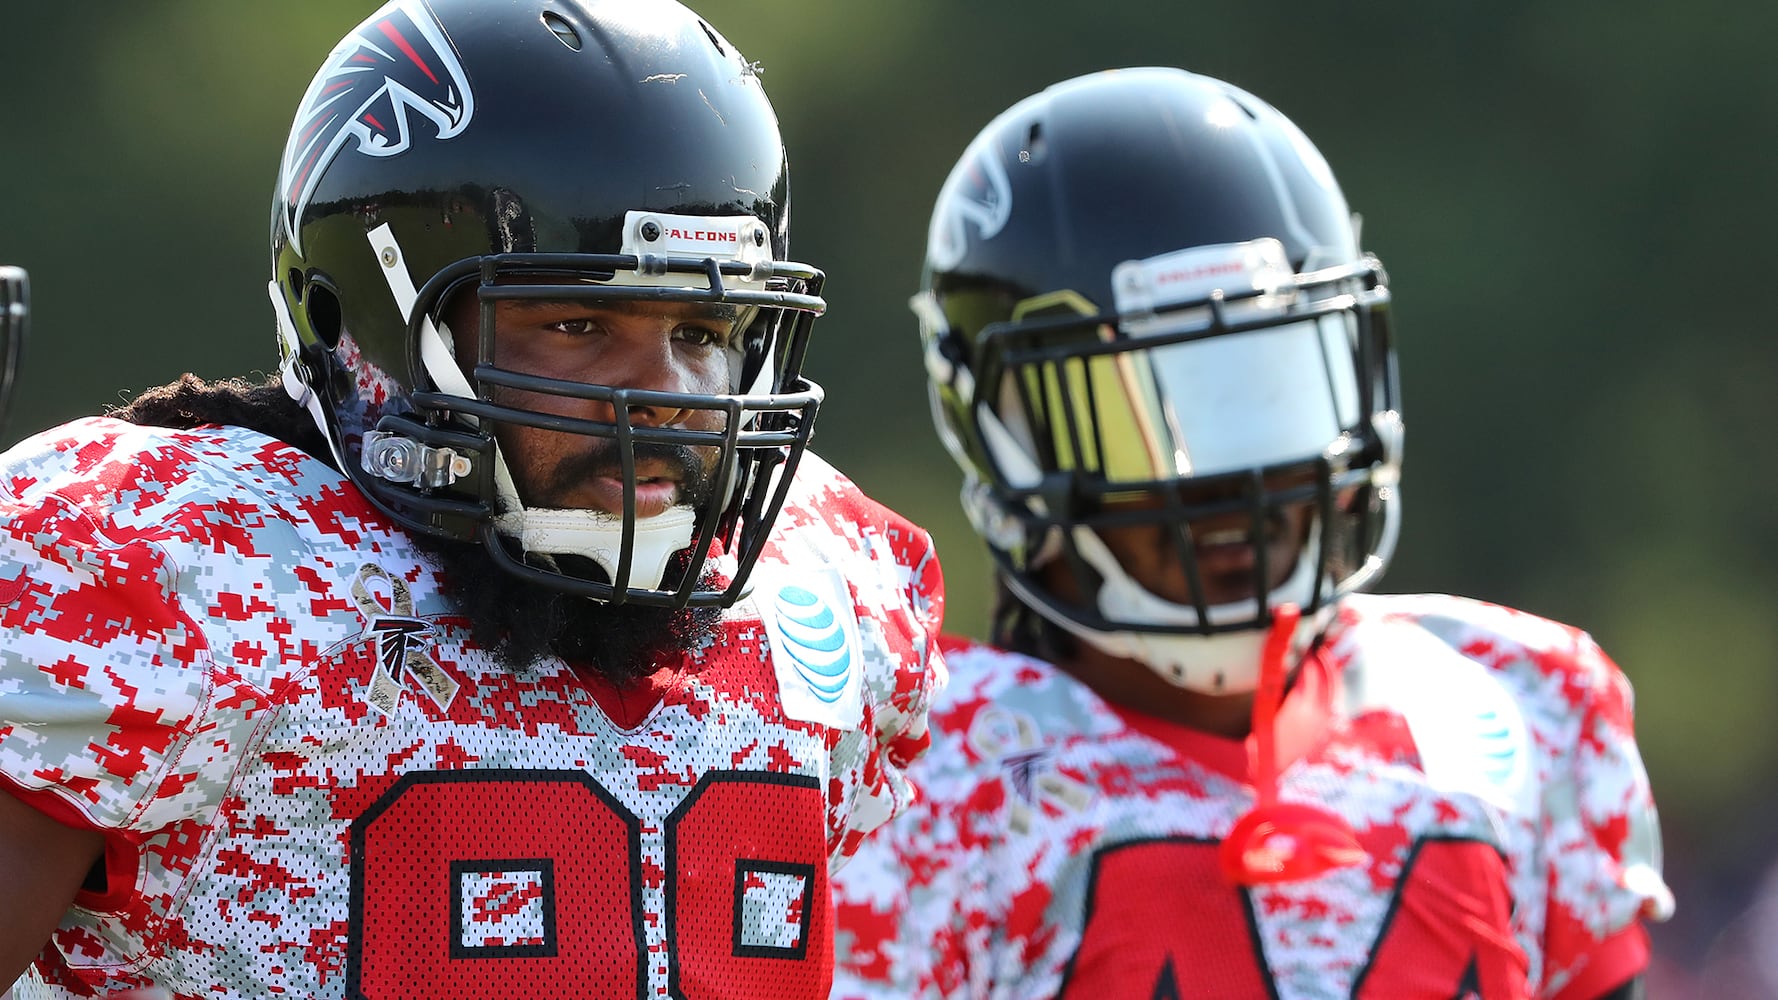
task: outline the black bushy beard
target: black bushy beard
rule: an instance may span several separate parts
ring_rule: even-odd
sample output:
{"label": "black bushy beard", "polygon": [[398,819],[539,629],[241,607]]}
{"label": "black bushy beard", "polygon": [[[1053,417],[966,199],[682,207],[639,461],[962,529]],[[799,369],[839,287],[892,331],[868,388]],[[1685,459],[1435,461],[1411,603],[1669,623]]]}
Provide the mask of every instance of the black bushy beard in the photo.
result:
{"label": "black bushy beard", "polygon": [[[677,661],[682,654],[709,642],[721,618],[720,608],[665,608],[630,604],[612,605],[511,576],[479,544],[416,537],[414,541],[437,558],[445,572],[446,586],[470,622],[474,638],[509,670],[520,670],[551,654],[579,669],[590,669],[616,684],[626,684]],[[690,447],[634,443],[636,460],[661,459],[676,463],[682,471],[680,502],[703,511],[715,491],[714,474]],[[594,451],[567,459],[543,477],[540,506],[550,506],[578,477],[613,473],[616,443],[607,441]],[[592,560],[573,555],[551,558],[555,571],[607,583],[610,577]],[[669,587],[682,578],[691,553],[681,551],[669,563],[662,587]],[[713,589],[721,584],[714,571],[706,569],[699,586]]]}
{"label": "black bushy beard", "polygon": [[[519,671],[548,656],[558,656],[577,669],[589,669],[620,686],[674,663],[686,651],[700,647],[713,636],[722,613],[717,607],[667,608],[629,604],[611,605],[510,576],[478,543],[449,542],[415,537],[415,541],[437,558],[444,571],[449,592],[469,620],[474,638],[508,670]],[[589,575],[605,575],[588,561]],[[707,573],[701,583],[714,585],[713,574]],[[687,558],[683,553],[674,559],[681,568]]]}

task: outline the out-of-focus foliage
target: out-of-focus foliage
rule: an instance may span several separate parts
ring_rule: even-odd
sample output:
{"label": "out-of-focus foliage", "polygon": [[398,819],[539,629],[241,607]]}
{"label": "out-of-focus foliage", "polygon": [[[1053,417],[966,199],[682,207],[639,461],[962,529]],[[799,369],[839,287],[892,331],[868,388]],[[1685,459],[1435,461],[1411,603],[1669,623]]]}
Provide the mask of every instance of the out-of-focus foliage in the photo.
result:
{"label": "out-of-focus foliage", "polygon": [[[1758,793],[1778,779],[1778,533],[1777,338],[1765,293],[1778,214],[1778,87],[1768,66],[1778,7],[1725,1],[1558,4],[1061,3],[1032,0],[707,0],[699,9],[763,68],[792,150],[796,255],[828,269],[831,312],[819,325],[810,368],[829,391],[817,448],[876,494],[931,527],[947,563],[954,629],[982,633],[987,571],[955,504],[956,474],[930,435],[907,295],[916,287],[930,198],[963,145],[999,109],[1057,79],[1117,65],[1173,64],[1224,77],[1275,103],[1302,126],[1330,159],[1396,287],[1408,424],[1408,530],[1388,589],[1462,591],[1587,626],[1636,682],[1640,739],[1662,804],[1682,916],[1656,939],[1683,963],[1700,951],[1741,890],[1743,869],[1766,861],[1777,811]],[[371,5],[321,0],[277,7],[226,0],[164,0],[129,4],[9,4],[0,16],[0,260],[30,267],[37,307],[35,339],[9,437],[89,411],[189,369],[209,377],[269,370],[274,357],[264,234],[275,164],[294,106],[327,47]]]}

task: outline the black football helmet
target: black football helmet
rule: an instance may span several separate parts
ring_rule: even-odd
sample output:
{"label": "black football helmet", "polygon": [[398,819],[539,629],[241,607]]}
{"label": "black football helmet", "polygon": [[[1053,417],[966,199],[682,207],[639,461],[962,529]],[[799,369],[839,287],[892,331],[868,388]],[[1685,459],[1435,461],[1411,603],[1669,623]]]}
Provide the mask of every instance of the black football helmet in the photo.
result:
{"label": "black football helmet", "polygon": [[[725,606],[739,599],[808,440],[822,391],[799,374],[812,321],[824,308],[821,271],[788,260],[789,174],[776,120],[753,65],[708,24],[672,0],[393,0],[345,36],[310,84],[289,132],[272,209],[270,295],[279,318],[285,385],[323,427],[341,470],[382,510],[411,530],[435,537],[480,541],[511,574],[594,599],[662,606]],[[500,367],[491,330],[496,300],[726,303],[744,332],[732,340],[728,394],[693,394],[581,382]],[[500,425],[537,427],[616,441],[624,477],[624,515],[527,508],[494,440]],[[718,449],[717,483],[707,504],[637,517],[635,449],[646,444]],[[610,423],[541,413],[500,402],[502,387],[610,404]],[[480,299],[479,357],[456,359],[441,312],[454,292]],[[720,414],[720,430],[654,427],[630,420],[630,407],[666,407]]]}
{"label": "black football helmet", "polygon": [[29,326],[29,288],[28,275],[23,268],[0,264],[0,426],[4,425]]}
{"label": "black football helmet", "polygon": [[[1398,475],[1402,438],[1386,279],[1379,262],[1359,250],[1355,220],[1324,159],[1294,125],[1271,106],[1232,85],[1176,69],[1146,68],[1097,73],[1055,85],[1000,114],[971,143],[940,191],[930,228],[923,290],[912,302],[921,323],[935,422],[943,442],[965,473],[964,505],[1013,597],[1052,623],[1114,654],[1140,659],[1177,685],[1219,694],[1253,689],[1271,609],[1287,601],[1303,608],[1306,629],[1342,595],[1375,582],[1389,557],[1399,524]],[[1190,604],[1165,600],[1135,583],[1094,531],[1139,523],[1166,526],[1192,595]],[[1199,573],[1195,530],[1214,517],[1221,537],[1233,511],[1245,513],[1241,542],[1254,547],[1252,599],[1211,604]],[[1315,511],[1287,581],[1275,587],[1266,554],[1282,507],[1305,502]],[[1074,573],[1078,601],[1060,597],[1039,573],[1059,558]]]}

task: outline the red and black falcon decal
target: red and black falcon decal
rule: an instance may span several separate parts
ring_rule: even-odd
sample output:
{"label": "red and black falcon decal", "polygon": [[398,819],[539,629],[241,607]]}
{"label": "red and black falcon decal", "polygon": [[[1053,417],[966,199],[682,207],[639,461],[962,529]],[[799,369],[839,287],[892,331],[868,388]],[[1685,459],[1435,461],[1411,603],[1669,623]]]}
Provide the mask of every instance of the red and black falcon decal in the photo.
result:
{"label": "red and black falcon decal", "polygon": [[[473,116],[474,97],[456,54],[423,0],[393,0],[337,45],[311,83],[296,116],[281,165],[280,184],[286,229],[296,250],[301,253],[299,225],[302,213],[325,171],[351,139],[359,154],[377,157],[396,156],[428,137],[446,141],[464,131]],[[414,124],[416,114],[431,124]]]}

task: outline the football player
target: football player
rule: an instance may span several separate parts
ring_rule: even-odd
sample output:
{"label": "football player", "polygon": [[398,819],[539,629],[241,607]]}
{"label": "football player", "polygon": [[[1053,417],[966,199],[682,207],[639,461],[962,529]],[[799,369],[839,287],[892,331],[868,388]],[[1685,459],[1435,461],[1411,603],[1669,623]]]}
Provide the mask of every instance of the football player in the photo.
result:
{"label": "football player", "polygon": [[922,800],[873,839],[840,878],[839,997],[1571,998],[1633,995],[1649,952],[1641,921],[1669,913],[1650,792],[1632,735],[1629,684],[1585,633],[1517,611],[1449,596],[1369,596],[1397,540],[1402,432],[1385,272],[1360,249],[1356,221],[1317,149],[1272,106],[1229,84],[1172,68],[1099,73],[1055,85],[1002,113],[970,144],[941,190],[931,224],[923,289],[915,298],[938,433],[964,472],[963,502],[998,571],[992,645],[949,645],[950,686],[933,712],[934,747],[912,773]]}
{"label": "football player", "polygon": [[9,265],[0,265],[0,428],[4,425],[29,326],[29,284],[27,272],[21,268]]}
{"label": "football player", "polygon": [[348,33],[312,81],[289,132],[271,210],[271,296],[283,358],[266,384],[184,380],[27,440],[4,456],[0,503],[0,983],[26,969],[19,996],[326,997],[826,997],[832,974],[831,869],[907,800],[901,768],[924,744],[941,589],[927,535],[871,501],[806,449],[821,391],[800,374],[823,274],[789,257],[786,154],[755,70],[713,27],[674,2],[395,0]]}

